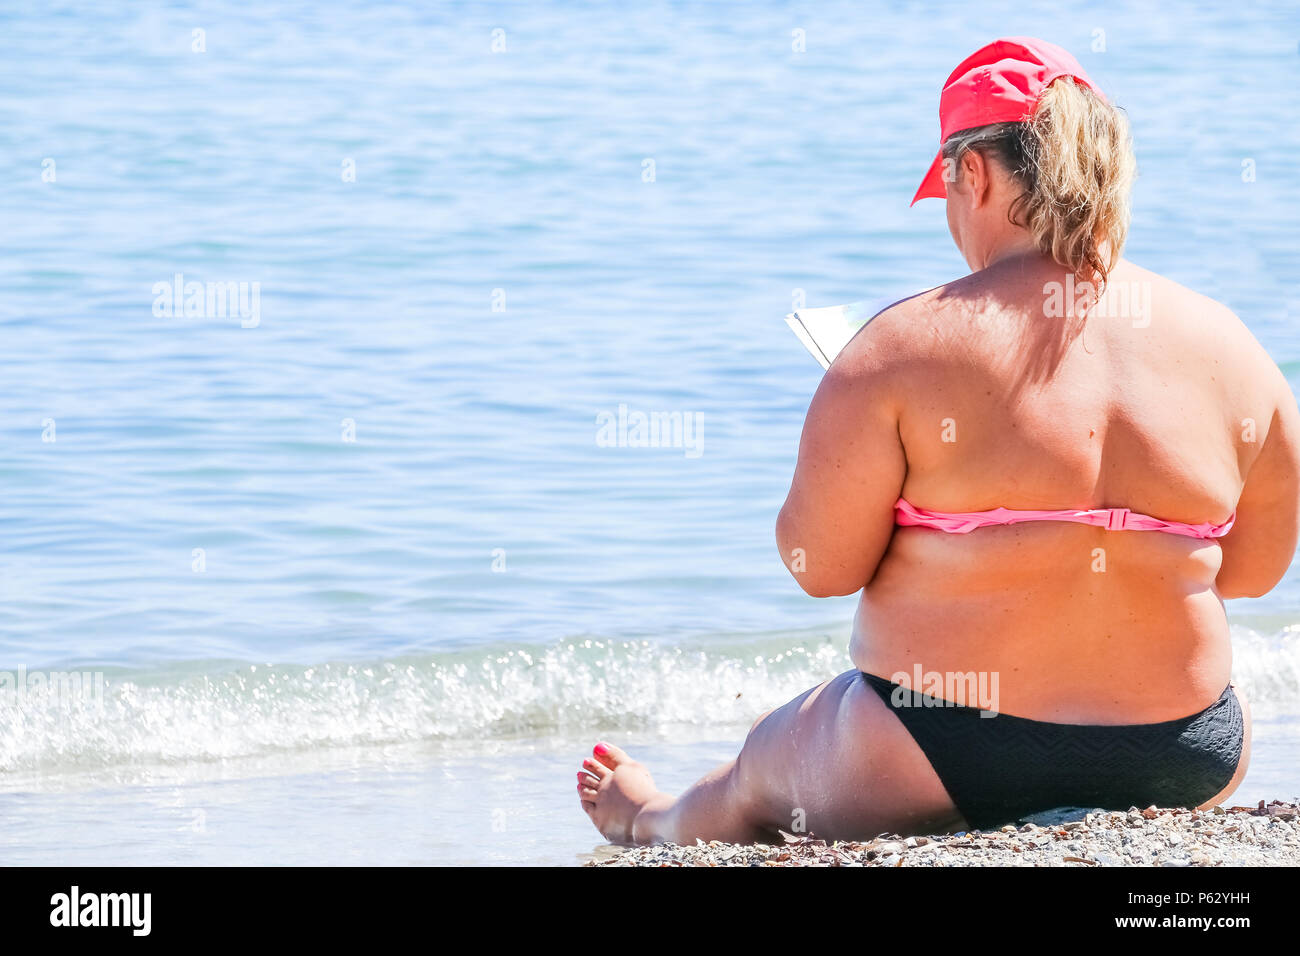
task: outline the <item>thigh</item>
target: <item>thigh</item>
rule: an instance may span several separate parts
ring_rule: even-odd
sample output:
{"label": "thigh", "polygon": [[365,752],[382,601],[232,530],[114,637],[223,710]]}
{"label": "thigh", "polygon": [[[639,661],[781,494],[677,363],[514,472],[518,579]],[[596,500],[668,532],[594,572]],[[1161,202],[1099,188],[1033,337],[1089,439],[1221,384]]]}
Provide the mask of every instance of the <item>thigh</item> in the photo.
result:
{"label": "thigh", "polygon": [[891,710],[855,671],[847,671],[762,717],[753,727],[733,770],[753,816],[767,826],[794,832],[803,821],[803,831],[828,839],[867,838],[884,832],[915,833],[965,828],[962,819],[924,754]]}

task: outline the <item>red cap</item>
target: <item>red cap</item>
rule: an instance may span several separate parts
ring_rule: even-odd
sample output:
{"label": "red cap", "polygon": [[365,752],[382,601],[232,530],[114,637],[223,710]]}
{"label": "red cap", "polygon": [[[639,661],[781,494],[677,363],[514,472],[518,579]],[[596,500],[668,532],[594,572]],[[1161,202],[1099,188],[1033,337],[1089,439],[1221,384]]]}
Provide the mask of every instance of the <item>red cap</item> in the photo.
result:
{"label": "red cap", "polygon": [[[1065,50],[1051,43],[1029,37],[1011,37],[997,40],[983,47],[962,61],[949,76],[942,91],[940,106],[941,143],[955,132],[995,123],[1024,121],[1029,118],[1040,94],[1050,83],[1062,76],[1070,76],[1104,98],[1074,58]],[[912,206],[921,198],[942,198],[946,197],[941,150],[936,156],[912,201]]]}

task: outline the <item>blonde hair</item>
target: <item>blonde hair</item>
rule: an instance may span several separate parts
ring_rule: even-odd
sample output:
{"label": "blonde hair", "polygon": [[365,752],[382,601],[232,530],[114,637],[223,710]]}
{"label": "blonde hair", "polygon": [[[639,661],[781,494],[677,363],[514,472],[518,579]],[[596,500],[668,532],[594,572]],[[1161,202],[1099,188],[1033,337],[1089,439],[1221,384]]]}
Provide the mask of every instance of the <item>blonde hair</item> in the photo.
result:
{"label": "blonde hair", "polygon": [[1070,77],[1062,77],[1043,90],[1028,121],[994,124],[953,133],[941,146],[949,170],[955,168],[961,155],[969,149],[991,152],[1024,190],[1009,207],[1009,221],[1028,229],[1042,252],[1083,279],[1103,285],[1120,256],[1127,234],[1130,218],[1129,195],[1136,167],[1127,120],[1121,111]]}

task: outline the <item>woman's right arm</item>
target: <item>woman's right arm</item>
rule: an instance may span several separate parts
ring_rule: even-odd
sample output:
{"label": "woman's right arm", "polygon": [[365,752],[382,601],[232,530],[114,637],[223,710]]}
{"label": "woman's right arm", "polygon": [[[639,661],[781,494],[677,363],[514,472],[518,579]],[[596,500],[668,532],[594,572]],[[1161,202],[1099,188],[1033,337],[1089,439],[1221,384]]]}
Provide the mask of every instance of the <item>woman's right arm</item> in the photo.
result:
{"label": "woman's right arm", "polygon": [[1221,598],[1259,597],[1270,591],[1285,575],[1294,557],[1300,525],[1300,412],[1286,379],[1270,360],[1272,391],[1275,407],[1262,447],[1246,478],[1236,511],[1236,521],[1230,533],[1221,539],[1222,563],[1216,579],[1216,588]]}

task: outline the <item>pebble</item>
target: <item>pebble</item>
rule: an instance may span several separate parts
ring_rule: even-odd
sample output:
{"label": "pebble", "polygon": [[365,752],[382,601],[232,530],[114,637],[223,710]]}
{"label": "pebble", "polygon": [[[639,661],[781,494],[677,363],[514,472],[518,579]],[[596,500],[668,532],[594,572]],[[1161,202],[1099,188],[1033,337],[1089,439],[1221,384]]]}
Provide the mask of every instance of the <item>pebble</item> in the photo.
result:
{"label": "pebble", "polygon": [[782,834],[783,845],[741,845],[699,840],[694,846],[661,845],[631,848],[588,861],[589,866],[1109,866],[1156,865],[1172,867],[1203,866],[1300,866],[1300,801],[1275,801],[1254,807],[1215,807],[1208,811],[1151,807],[1114,812],[1095,808],[1078,819],[1040,825],[1031,823],[1009,824],[996,830],[924,835],[883,834],[873,840],[828,842],[813,835]]}

